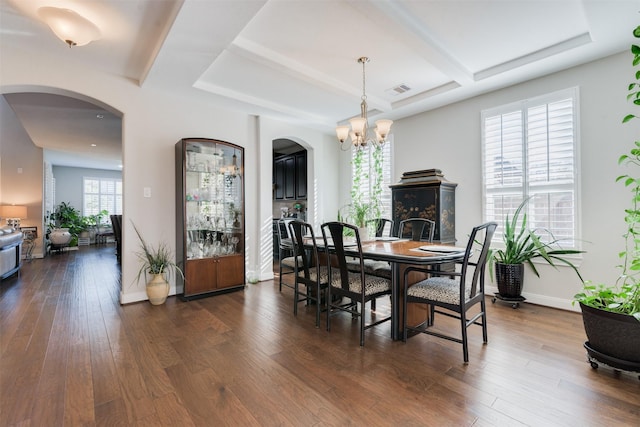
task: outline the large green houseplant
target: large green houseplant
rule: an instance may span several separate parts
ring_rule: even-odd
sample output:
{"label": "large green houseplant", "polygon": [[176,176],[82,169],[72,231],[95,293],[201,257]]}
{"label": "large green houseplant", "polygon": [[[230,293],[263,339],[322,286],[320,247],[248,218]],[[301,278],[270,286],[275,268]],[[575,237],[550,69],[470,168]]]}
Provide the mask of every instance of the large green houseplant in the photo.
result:
{"label": "large green houseplant", "polygon": [[584,251],[572,249],[563,249],[560,245],[560,241],[554,238],[550,231],[545,231],[552,239],[546,242],[539,234],[539,230],[529,228],[527,215],[524,209],[530,198],[526,198],[518,207],[512,217],[506,216],[502,232],[503,248],[491,248],[488,260],[491,276],[495,277],[498,287],[498,296],[503,299],[516,301],[525,299],[521,295],[523,283],[525,264],[529,266],[536,276],[541,277],[533,260],[542,260],[552,266],[556,267],[558,262],[571,267],[583,282],[583,278],[575,265],[565,255],[579,254]]}
{"label": "large green houseplant", "polygon": [[[583,320],[588,341],[584,345],[587,350],[592,367],[597,368],[599,361],[618,369],[640,372],[640,187],[640,178],[625,173],[615,180],[623,183],[631,191],[631,206],[625,209],[625,218],[626,230],[623,236],[625,240],[625,249],[619,253],[621,260],[619,267],[621,272],[615,285],[586,283],[581,292],[575,295],[574,300],[579,303],[583,316]],[[628,85],[628,98],[635,106],[640,106],[640,46],[631,44],[635,80]],[[628,154],[622,154],[617,162],[621,165],[640,166],[640,141],[635,141]],[[640,118],[632,113],[623,117],[623,123]],[[640,39],[640,25],[633,30],[633,36]]]}
{"label": "large green houseplant", "polygon": [[49,220],[47,234],[48,238],[56,229],[68,230],[71,236],[71,239],[68,243],[69,246],[77,246],[78,238],[79,234],[84,230],[86,230],[87,226],[85,221],[79,210],[72,206],[70,202],[62,202],[55,207],[54,212],[49,215]]}

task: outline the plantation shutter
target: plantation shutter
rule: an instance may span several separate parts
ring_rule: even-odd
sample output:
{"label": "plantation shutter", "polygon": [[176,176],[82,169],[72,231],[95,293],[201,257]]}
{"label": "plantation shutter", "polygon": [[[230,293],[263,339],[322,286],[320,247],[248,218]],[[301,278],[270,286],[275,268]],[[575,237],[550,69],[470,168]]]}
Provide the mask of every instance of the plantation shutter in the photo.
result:
{"label": "plantation shutter", "polygon": [[[577,88],[482,112],[484,219],[497,221],[501,226],[507,214],[511,216],[523,199],[531,197],[526,209],[530,228],[538,229],[545,240],[556,239],[567,239],[565,247],[574,247],[578,228],[576,199],[577,187]],[[497,231],[498,238],[501,232],[500,226]],[[553,236],[547,234],[542,230],[548,230]]]}

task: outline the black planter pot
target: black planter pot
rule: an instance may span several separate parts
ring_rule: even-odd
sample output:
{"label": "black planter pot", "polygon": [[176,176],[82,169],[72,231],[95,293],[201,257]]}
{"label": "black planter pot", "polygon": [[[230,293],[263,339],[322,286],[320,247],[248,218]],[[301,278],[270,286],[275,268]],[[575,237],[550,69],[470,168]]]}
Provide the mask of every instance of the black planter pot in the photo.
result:
{"label": "black planter pot", "polygon": [[504,264],[496,262],[495,264],[496,280],[500,297],[508,299],[522,299],[521,295],[523,286],[524,272],[524,264]]}
{"label": "black planter pot", "polygon": [[640,372],[640,322],[631,316],[597,309],[584,305],[580,302],[585,330],[588,340],[584,345],[589,355],[592,367],[597,368],[597,361],[604,363],[614,368],[634,372]]}

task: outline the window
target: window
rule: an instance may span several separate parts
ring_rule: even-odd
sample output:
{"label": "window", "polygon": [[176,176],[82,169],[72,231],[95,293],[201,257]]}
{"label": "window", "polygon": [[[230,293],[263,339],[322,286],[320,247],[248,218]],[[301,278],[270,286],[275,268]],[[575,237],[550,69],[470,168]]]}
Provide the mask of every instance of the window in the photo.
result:
{"label": "window", "polygon": [[[377,191],[380,192],[379,198],[381,211],[379,217],[391,219],[391,190],[390,190],[392,171],[391,169],[392,135],[389,141],[382,145],[381,149],[376,154],[376,148],[369,144],[362,152],[362,162],[361,171],[359,175],[355,163],[356,150],[352,150],[352,177],[355,189],[361,196],[361,202],[366,203],[370,202],[375,196]],[[374,179],[376,167],[376,157],[382,169],[382,181],[376,190],[376,184]]]}
{"label": "window", "polygon": [[[84,177],[83,182],[83,216],[97,215],[101,210],[107,210],[110,215],[117,214],[122,214],[122,182],[120,179],[106,178],[92,178]],[[102,217],[102,222],[108,222],[110,219]]]}
{"label": "window", "polygon": [[[560,239],[566,248],[577,247],[578,224],[577,185],[578,165],[578,125],[577,121],[578,89],[573,88],[540,97],[488,110],[482,111],[483,187],[484,218],[503,224],[506,215],[512,216],[519,204],[526,198],[531,198],[525,207],[530,228],[538,229],[544,240]],[[502,232],[500,226],[495,234]],[[544,234],[547,229],[552,235]]]}

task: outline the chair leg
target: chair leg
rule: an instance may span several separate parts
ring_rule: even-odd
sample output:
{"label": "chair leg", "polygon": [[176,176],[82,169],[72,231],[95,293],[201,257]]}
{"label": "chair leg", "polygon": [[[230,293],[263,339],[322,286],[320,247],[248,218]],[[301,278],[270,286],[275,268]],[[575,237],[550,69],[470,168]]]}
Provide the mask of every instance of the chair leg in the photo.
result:
{"label": "chair leg", "polygon": [[326,301],[327,312],[326,321],[326,330],[330,332],[330,327],[331,307],[331,285],[329,285],[326,292],[327,296]]}
{"label": "chair leg", "polygon": [[376,310],[376,300],[374,297],[371,301],[371,310],[374,311]]}
{"label": "chair leg", "polygon": [[360,317],[360,346],[364,346],[364,342],[365,322],[365,302],[363,299],[361,302],[361,311],[359,315]]}
{"label": "chair leg", "polygon": [[481,301],[481,307],[482,313],[481,318],[482,324],[483,338],[483,342],[486,343],[488,342],[487,322],[486,313],[486,303],[484,297]]}
{"label": "chair leg", "polygon": [[403,342],[405,342],[406,344],[408,332],[407,327],[408,327],[407,318],[407,305],[408,305],[407,301],[407,297],[406,292],[404,296],[403,307]]}
{"label": "chair leg", "polygon": [[294,282],[294,316],[297,316],[298,311],[299,295],[299,285],[297,279]]}
{"label": "chair leg", "polygon": [[468,351],[467,330],[466,319],[466,314],[464,310],[460,313],[460,318],[462,334],[463,355],[464,363],[468,364],[469,360]]}
{"label": "chair leg", "polygon": [[319,284],[316,287],[316,328],[319,328],[320,323],[321,303],[322,300],[321,295],[321,288]]}
{"label": "chair leg", "polygon": [[427,321],[427,325],[429,326],[433,326],[435,318],[435,306],[432,304],[431,303],[429,310],[429,316]]}

